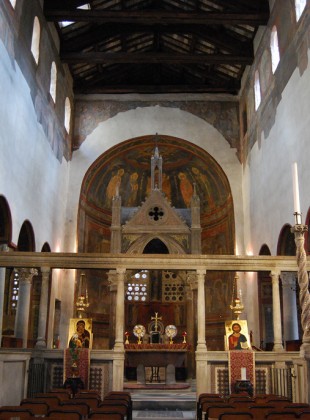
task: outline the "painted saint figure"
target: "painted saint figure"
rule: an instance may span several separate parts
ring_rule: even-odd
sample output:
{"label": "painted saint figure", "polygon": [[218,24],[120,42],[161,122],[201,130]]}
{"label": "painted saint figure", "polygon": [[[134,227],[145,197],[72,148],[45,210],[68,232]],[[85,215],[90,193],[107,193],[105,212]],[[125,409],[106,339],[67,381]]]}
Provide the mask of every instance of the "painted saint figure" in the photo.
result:
{"label": "painted saint figure", "polygon": [[232,326],[233,333],[228,337],[229,349],[230,350],[238,350],[247,349],[248,347],[247,339],[244,334],[241,333],[241,327],[239,323],[234,323]]}
{"label": "painted saint figure", "polygon": [[69,343],[69,347],[72,348],[78,347],[81,348],[89,348],[90,342],[90,335],[89,331],[85,329],[85,321],[83,320],[79,320],[76,325],[76,331],[71,338]]}

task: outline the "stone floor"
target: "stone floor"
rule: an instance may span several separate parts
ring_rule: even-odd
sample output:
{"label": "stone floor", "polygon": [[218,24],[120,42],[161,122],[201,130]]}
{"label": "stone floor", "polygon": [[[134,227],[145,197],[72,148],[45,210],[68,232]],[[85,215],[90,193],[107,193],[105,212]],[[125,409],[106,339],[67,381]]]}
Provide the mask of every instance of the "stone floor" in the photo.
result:
{"label": "stone floor", "polygon": [[188,420],[195,419],[196,415],[195,411],[186,411],[174,410],[176,411],[168,410],[163,410],[159,411],[155,410],[149,410],[145,409],[147,410],[133,411],[133,419],[142,420],[152,419],[155,420],[159,419],[172,420],[179,419]]}
{"label": "stone floor", "polygon": [[160,419],[170,420],[180,419],[189,420],[197,418],[195,410],[196,406],[196,393],[190,390],[181,392],[179,391],[162,391],[156,390],[142,391],[138,391],[132,392],[133,408],[133,419],[140,420],[144,420],[151,419],[155,420]]}

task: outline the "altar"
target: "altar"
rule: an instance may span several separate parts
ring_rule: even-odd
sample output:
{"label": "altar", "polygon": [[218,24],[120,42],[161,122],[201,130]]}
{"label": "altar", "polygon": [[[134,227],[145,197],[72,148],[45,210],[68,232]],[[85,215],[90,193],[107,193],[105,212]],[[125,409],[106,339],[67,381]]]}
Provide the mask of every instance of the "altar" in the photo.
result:
{"label": "altar", "polygon": [[189,345],[185,343],[175,344],[144,344],[125,344],[125,366],[135,368],[137,369],[137,383],[144,384],[146,383],[146,378],[145,371],[146,367],[150,367],[152,370],[151,382],[153,379],[159,381],[158,372],[158,368],[164,367],[166,371],[166,383],[172,384],[176,382],[175,373],[175,369],[178,368],[185,367],[186,365],[187,352],[189,351]]}

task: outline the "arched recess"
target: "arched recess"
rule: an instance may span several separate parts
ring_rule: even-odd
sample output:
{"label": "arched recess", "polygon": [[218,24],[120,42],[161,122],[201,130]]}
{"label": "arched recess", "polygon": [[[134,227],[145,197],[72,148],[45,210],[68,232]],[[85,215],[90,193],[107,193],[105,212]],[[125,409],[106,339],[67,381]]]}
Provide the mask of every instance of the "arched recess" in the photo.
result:
{"label": "arched recess", "polygon": [[[12,267],[7,270],[5,288],[4,310],[3,329],[3,338],[4,346],[11,347],[16,346],[16,341],[10,339],[14,334],[15,317],[19,299],[19,273]],[[18,239],[17,247],[17,251],[28,252],[35,252],[35,238],[33,229],[31,224],[27,219],[21,227]],[[29,323],[29,329],[31,328]]]}
{"label": "arched recess", "polygon": [[277,246],[277,255],[294,256],[296,255],[296,247],[294,235],[291,231],[291,225],[287,224],[281,230]]}
{"label": "arched recess", "polygon": [[148,242],[144,248],[142,253],[145,254],[169,254],[169,250],[166,244],[158,238],[154,238]]}
{"label": "arched recess", "polygon": [[[155,238],[151,235],[138,238],[127,251],[128,254],[184,254],[184,250],[180,246],[177,241],[173,240],[173,238],[168,239],[159,235]],[[155,252],[156,249],[159,252]]]}
{"label": "arched recess", "polygon": [[0,196],[0,245],[3,244],[10,244],[12,239],[12,223],[11,212],[7,201],[4,196]]}
{"label": "arched recess", "polygon": [[[265,350],[273,350],[273,342],[274,338],[273,333],[273,322],[272,287],[270,275],[270,272],[263,272],[259,271],[258,274],[258,291],[259,313],[260,337],[260,347]],[[269,247],[265,243],[260,250],[259,255],[270,256],[271,254]]]}
{"label": "arched recess", "polygon": [[21,227],[18,239],[17,248],[18,251],[30,252],[34,252],[35,250],[35,237],[32,225],[29,221],[25,221]]}
{"label": "arched recess", "polygon": [[[117,188],[122,200],[122,206],[131,209],[142,205],[150,190],[151,158],[154,150],[154,134],[131,139],[118,144],[104,153],[90,166],[83,179],[80,195],[78,218],[78,251],[110,253],[111,204]],[[201,202],[202,254],[234,254],[235,236],[234,210],[231,189],[227,177],[220,165],[202,148],[180,138],[164,135],[160,135],[156,142],[163,160],[163,178],[162,189],[173,207],[182,209],[189,205],[194,182]],[[212,334],[212,343],[207,340],[208,348],[219,350],[223,349],[223,324],[213,325],[216,317],[225,321],[225,317],[231,317],[229,305],[232,293],[233,274],[211,272],[206,280],[206,291],[208,304],[206,322],[213,322],[212,329],[206,329],[208,334]],[[90,304],[89,310],[92,314],[94,325],[106,322],[106,335],[109,329],[111,304],[109,292],[108,274],[95,270],[90,270],[86,273]],[[135,249],[131,248],[130,252],[143,253],[148,243],[153,240],[158,239],[164,243],[170,253],[184,253],[184,250],[176,249],[177,244],[167,240],[161,234],[156,237],[150,236],[135,243]],[[96,346],[97,335],[94,339],[94,346]],[[215,299],[208,299],[213,295]]]}

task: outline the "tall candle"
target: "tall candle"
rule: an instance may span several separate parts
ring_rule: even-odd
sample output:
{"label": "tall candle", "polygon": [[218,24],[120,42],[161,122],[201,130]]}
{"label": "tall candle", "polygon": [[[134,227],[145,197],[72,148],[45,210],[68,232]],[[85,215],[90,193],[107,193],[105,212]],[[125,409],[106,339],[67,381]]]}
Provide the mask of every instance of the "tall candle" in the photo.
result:
{"label": "tall candle", "polygon": [[294,212],[300,214],[300,204],[299,193],[298,174],[297,164],[295,161],[292,166],[293,181],[293,185],[294,203]]}
{"label": "tall candle", "polygon": [[246,368],[245,367],[241,367],[241,380],[246,380]]}

